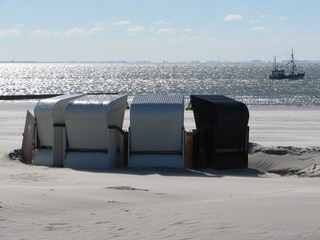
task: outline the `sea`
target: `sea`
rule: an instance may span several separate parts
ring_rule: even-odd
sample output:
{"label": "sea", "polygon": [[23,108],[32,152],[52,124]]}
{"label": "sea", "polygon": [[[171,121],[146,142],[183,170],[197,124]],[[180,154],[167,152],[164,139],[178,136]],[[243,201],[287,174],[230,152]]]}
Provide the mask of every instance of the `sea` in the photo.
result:
{"label": "sea", "polygon": [[187,102],[191,94],[205,94],[224,95],[243,102],[249,105],[281,105],[304,106],[320,106],[320,63],[304,63],[299,66],[301,70],[306,72],[305,78],[301,80],[269,80],[268,76],[272,69],[272,63],[0,63],[0,95],[58,94],[77,93],[119,93],[128,94],[131,99],[134,95],[151,93],[164,94],[179,94],[184,95]]}

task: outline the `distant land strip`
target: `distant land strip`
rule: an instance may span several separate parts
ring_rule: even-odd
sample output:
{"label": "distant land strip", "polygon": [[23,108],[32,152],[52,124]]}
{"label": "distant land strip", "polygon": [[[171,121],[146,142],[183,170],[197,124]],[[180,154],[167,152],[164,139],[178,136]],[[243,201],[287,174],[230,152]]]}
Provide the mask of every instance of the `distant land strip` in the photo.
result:
{"label": "distant land strip", "polygon": [[[41,99],[53,97],[60,96],[64,94],[29,94],[27,95],[0,95],[0,100],[24,100]],[[95,92],[90,93],[91,92],[85,94],[92,95],[111,95],[120,94],[117,92],[99,92],[95,93]]]}
{"label": "distant land strip", "polygon": [[[26,64],[43,64],[41,63],[48,64],[209,64],[232,63],[273,63],[272,60],[249,59],[247,60],[188,60],[190,61],[184,60],[170,61],[166,60],[158,61],[140,60],[134,61],[129,61],[125,60],[115,61],[109,60],[111,61],[84,61],[31,61],[21,61],[17,60],[17,61],[13,60],[9,61],[4,60],[0,60],[0,64],[4,63],[5,64],[21,64],[19,63]],[[320,63],[320,60],[315,59],[315,60],[294,59],[296,63]],[[285,59],[278,62],[284,63],[286,63],[289,61]]]}
{"label": "distant land strip", "polygon": [[40,99],[54,97],[62,95],[63,94],[39,94],[35,95],[2,95],[0,96],[0,100],[19,100],[36,99]]}

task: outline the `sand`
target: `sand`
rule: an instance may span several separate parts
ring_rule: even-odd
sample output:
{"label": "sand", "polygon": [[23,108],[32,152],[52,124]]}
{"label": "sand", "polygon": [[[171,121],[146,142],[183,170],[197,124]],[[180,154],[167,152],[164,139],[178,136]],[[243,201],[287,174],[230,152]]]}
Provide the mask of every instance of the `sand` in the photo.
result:
{"label": "sand", "polygon": [[[249,158],[249,169],[220,171],[207,169],[199,171],[164,169],[149,169],[145,170],[119,169],[102,172],[78,171],[66,168],[53,168],[26,165],[16,160],[9,160],[8,153],[14,149],[21,147],[22,134],[26,109],[32,110],[36,102],[0,102],[0,239],[166,239],[320,239],[320,172],[319,167],[320,157],[320,107],[305,108],[285,107],[250,107],[250,140],[251,152]],[[186,128],[192,128],[192,114],[186,112]],[[124,123],[128,125],[128,113]]]}

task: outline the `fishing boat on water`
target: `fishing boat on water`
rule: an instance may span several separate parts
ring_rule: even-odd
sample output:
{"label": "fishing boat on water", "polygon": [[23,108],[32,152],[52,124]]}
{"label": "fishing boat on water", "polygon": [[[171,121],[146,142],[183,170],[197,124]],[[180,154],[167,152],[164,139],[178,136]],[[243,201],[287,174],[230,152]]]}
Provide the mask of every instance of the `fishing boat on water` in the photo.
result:
{"label": "fishing boat on water", "polygon": [[284,65],[284,67],[290,64],[291,64],[291,68],[289,73],[286,73],[284,69],[282,67],[280,70],[279,66],[276,61],[276,57],[274,57],[274,68],[269,76],[269,79],[275,79],[279,80],[284,79],[295,80],[304,79],[305,73],[306,72],[299,72],[297,69],[297,67],[294,61],[293,49],[292,48],[291,59],[288,63]]}

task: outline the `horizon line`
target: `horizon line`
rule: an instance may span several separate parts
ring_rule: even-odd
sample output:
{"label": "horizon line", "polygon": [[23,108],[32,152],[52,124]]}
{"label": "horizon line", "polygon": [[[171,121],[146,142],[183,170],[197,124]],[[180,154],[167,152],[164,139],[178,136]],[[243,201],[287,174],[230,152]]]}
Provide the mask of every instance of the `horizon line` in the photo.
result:
{"label": "horizon line", "polygon": [[[22,60],[4,60],[0,61],[0,63],[138,63],[142,64],[155,63],[160,63],[164,64],[169,63],[190,63],[194,64],[209,63],[270,63],[274,61],[270,60],[266,61],[266,60],[253,59],[251,60],[202,60],[204,61],[198,60],[188,60],[190,61],[185,60],[171,61],[166,60],[160,61],[138,60],[66,60],[52,61]],[[320,59],[318,60],[295,60],[295,62],[304,63],[320,63]],[[288,62],[285,60],[281,60],[283,61],[278,61],[281,62]]]}

